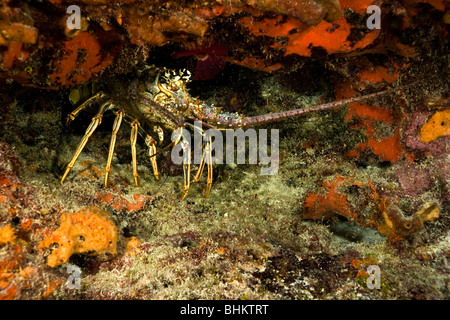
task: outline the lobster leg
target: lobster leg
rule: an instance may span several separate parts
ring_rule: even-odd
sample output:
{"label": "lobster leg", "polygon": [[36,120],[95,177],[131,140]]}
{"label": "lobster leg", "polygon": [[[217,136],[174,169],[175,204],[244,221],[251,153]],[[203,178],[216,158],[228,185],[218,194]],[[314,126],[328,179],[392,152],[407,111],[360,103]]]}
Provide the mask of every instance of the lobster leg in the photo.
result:
{"label": "lobster leg", "polygon": [[[206,161],[205,162],[206,156],[205,152],[204,154],[203,152],[201,162],[199,165],[199,167],[197,173],[194,178],[192,182],[194,183],[199,181],[203,172]],[[205,149],[204,146],[203,149]]]}
{"label": "lobster leg", "polygon": [[[157,143],[154,138],[144,131],[144,130],[140,125],[138,122],[139,133],[145,140],[145,142],[148,148],[149,156],[151,162],[154,175],[156,180],[160,181],[160,175],[156,159],[156,145]],[[163,137],[162,127],[158,127],[160,126],[154,128],[154,131],[158,133],[158,138],[160,139],[160,143],[158,144],[161,144]],[[162,134],[162,138],[161,140],[161,136]]]}
{"label": "lobster leg", "polygon": [[207,144],[206,144],[205,148],[207,167],[208,165],[207,176],[207,184],[205,194],[206,198],[209,194],[211,189],[213,177],[213,172],[212,153],[211,146],[212,142],[212,138],[210,136]]}
{"label": "lobster leg", "polygon": [[72,169],[77,159],[81,153],[87,142],[89,138],[96,129],[101,122],[104,112],[109,109],[109,105],[108,101],[101,106],[100,110],[97,114],[97,115],[93,117],[91,122],[84,135],[72,159],[69,164],[68,164],[65,172],[61,180],[61,184],[63,183],[69,173]]}
{"label": "lobster leg", "polygon": [[[155,139],[146,132],[139,123],[137,119],[133,119],[128,116],[124,115],[125,116],[124,120],[129,123],[132,128],[131,137],[132,150],[132,154],[136,152],[135,146],[137,139],[137,133],[144,139],[146,144],[149,149],[149,155],[152,165],[153,172],[156,180],[160,180],[160,175],[155,155],[156,155],[156,143]],[[136,161],[135,160],[136,156],[133,156],[133,171],[135,175],[135,183],[137,180],[137,170],[135,165]],[[158,128],[162,131],[162,128]],[[170,145],[166,147],[173,146]]]}
{"label": "lobster leg", "polygon": [[137,141],[138,131],[139,124],[137,120],[134,120],[131,124],[131,133],[130,137],[131,145],[132,159],[133,173],[134,179],[136,186],[139,186],[138,175],[137,169],[136,150],[136,145]]}
{"label": "lobster leg", "polygon": [[185,198],[190,188],[190,162],[191,154],[190,145],[188,141],[182,137],[181,144],[184,154],[183,164],[184,182],[184,190],[182,194],[181,199]]}
{"label": "lobster leg", "polygon": [[149,135],[147,135],[145,139],[147,145],[149,149],[149,155],[152,165],[154,175],[156,179],[156,180],[160,180],[160,175],[157,164],[156,157],[155,158],[156,152],[156,141]]}
{"label": "lobster leg", "polygon": [[154,132],[156,132],[158,136],[158,145],[161,145],[164,140],[164,134],[163,129],[159,126],[155,126],[154,128]]}
{"label": "lobster leg", "polygon": [[90,106],[99,100],[103,94],[103,92],[99,92],[87,100],[74,110],[68,115],[66,121],[66,125],[69,125],[71,121],[73,121],[82,110]]}
{"label": "lobster leg", "polygon": [[124,110],[120,110],[116,113],[116,117],[114,122],[113,127],[108,157],[107,163],[105,171],[105,180],[104,184],[106,188],[108,183],[109,174],[111,170],[111,164],[115,146],[116,141],[116,137],[122,121],[124,114]]}
{"label": "lobster leg", "polygon": [[199,168],[193,182],[198,182],[200,179],[204,169],[206,163],[207,165],[207,184],[205,194],[206,198],[209,194],[211,189],[212,183],[212,179],[213,169],[212,162],[211,137],[209,137],[209,138],[205,143],[205,147],[204,145],[203,152],[201,162],[199,166]]}

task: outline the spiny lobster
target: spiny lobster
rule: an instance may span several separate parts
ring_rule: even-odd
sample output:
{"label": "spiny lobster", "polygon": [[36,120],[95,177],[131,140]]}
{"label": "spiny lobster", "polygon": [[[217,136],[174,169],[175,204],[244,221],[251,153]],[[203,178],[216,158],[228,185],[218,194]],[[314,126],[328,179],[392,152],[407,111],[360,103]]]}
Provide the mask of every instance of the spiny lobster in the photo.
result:
{"label": "spiny lobster", "polygon": [[[189,190],[191,182],[190,153],[191,148],[190,144],[183,134],[183,128],[190,127],[194,130],[199,130],[198,126],[193,126],[192,121],[199,121],[206,127],[221,130],[243,128],[264,124],[323,110],[336,108],[351,103],[365,99],[373,98],[386,94],[391,90],[382,91],[366,95],[319,105],[312,107],[250,117],[224,112],[220,108],[203,103],[198,99],[191,97],[186,90],[186,84],[190,79],[190,72],[186,70],[175,71],[149,66],[140,71],[135,79],[124,86],[122,81],[112,81],[105,86],[105,90],[98,92],[70,113],[67,118],[67,124],[74,120],[82,110],[96,104],[100,105],[99,111],[93,118],[82,139],[72,159],[67,166],[60,183],[65,180],[90,137],[101,122],[105,111],[114,111],[115,116],[105,173],[104,185],[107,186],[118,131],[123,120],[131,125],[131,146],[133,174],[135,183],[139,185],[136,156],[136,146],[138,134],[143,137],[147,146],[155,178],[159,181],[160,175],[155,156],[157,152],[156,146],[162,144],[164,137],[164,129],[173,131],[172,142],[163,149],[174,147],[180,143],[183,152],[187,155],[183,161],[184,187],[181,199],[185,198]],[[213,171],[211,156],[211,137],[206,137],[203,147],[201,163],[197,172],[192,182],[199,182],[206,163],[207,167],[207,182],[205,197],[210,193],[212,183]],[[144,130],[144,125],[152,129],[157,136],[157,140]]]}

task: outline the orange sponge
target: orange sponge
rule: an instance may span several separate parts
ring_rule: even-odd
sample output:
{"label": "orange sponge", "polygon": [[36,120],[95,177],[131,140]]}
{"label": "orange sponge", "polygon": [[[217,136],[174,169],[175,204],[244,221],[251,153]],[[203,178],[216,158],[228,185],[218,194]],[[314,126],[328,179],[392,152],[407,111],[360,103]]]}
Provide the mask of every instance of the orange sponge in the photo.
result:
{"label": "orange sponge", "polygon": [[107,212],[95,207],[87,207],[79,212],[71,213],[66,213],[61,216],[61,220],[60,227],[49,237],[40,243],[41,247],[46,248],[56,244],[57,248],[52,251],[47,260],[49,266],[54,267],[67,262],[71,255],[75,253],[82,253],[94,251],[98,254],[110,253],[115,255],[117,246],[117,229],[114,223],[111,221]]}
{"label": "orange sponge", "polygon": [[9,225],[3,226],[5,227],[0,228],[0,245],[2,244],[9,243],[13,243],[15,239],[15,236],[13,228]]}
{"label": "orange sponge", "polygon": [[440,137],[450,135],[450,110],[446,110],[442,111],[439,111],[434,114],[427,123],[422,126],[420,134],[420,140],[423,142],[428,143]]}

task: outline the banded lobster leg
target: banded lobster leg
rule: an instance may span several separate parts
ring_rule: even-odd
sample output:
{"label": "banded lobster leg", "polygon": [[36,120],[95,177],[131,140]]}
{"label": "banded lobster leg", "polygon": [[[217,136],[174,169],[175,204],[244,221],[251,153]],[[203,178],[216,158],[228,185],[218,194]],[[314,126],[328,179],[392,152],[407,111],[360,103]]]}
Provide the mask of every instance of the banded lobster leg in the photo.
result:
{"label": "banded lobster leg", "polygon": [[138,176],[137,165],[137,157],[136,146],[138,133],[139,123],[136,119],[131,123],[131,129],[130,140],[131,144],[132,162],[133,173],[134,179],[136,186],[139,186]]}
{"label": "banded lobster leg", "polygon": [[211,189],[213,177],[212,153],[211,146],[212,142],[212,138],[208,137],[205,143],[204,142],[202,157],[197,173],[192,182],[198,182],[200,179],[204,169],[205,165],[206,163],[207,165],[207,184],[205,192],[205,196],[206,198],[209,194]]}
{"label": "banded lobster leg", "polygon": [[150,135],[146,133],[140,125],[136,118],[131,123],[131,137],[130,135],[132,157],[133,173],[134,179],[137,186],[139,185],[138,178],[137,166],[136,153],[136,146],[138,133],[144,138],[147,146],[149,150],[149,155],[152,165],[153,172],[156,180],[160,180],[160,176],[157,164],[155,154],[156,156],[156,141]]}
{"label": "banded lobster leg", "polygon": [[184,137],[183,133],[185,129],[182,127],[180,127],[174,131],[173,136],[173,140],[166,148],[174,147],[179,144],[181,144],[181,148],[183,152],[183,163],[184,185],[184,189],[182,194],[181,199],[185,198],[190,188],[190,175],[191,153],[191,148],[190,144],[186,138]]}
{"label": "banded lobster leg", "polygon": [[112,107],[111,103],[107,101],[103,104],[101,106],[98,113],[93,117],[91,122],[84,135],[72,159],[68,165],[64,174],[61,180],[61,184],[63,183],[69,173],[72,169],[76,161],[84,148],[90,137],[96,129],[101,122],[104,113]]}
{"label": "banded lobster leg", "polygon": [[124,110],[120,110],[116,112],[116,117],[114,121],[111,139],[108,156],[107,163],[105,171],[105,179],[104,184],[106,188],[108,184],[109,174],[111,170],[111,164],[115,146],[117,133],[118,133],[122,120],[124,116]]}
{"label": "banded lobster leg", "polygon": [[151,161],[154,175],[156,180],[158,180],[159,181],[161,177],[158,169],[156,158],[156,142],[150,135],[146,134],[145,141],[146,144],[148,148],[149,153],[149,157]]}
{"label": "banded lobster leg", "polygon": [[148,147],[149,157],[152,164],[153,173],[156,180],[160,180],[160,175],[156,159],[156,147],[157,143],[155,139],[145,131],[137,120],[138,119],[131,119],[130,124],[131,128],[132,128],[130,137],[131,145],[132,159],[133,169],[133,173],[136,185],[138,185],[138,177],[136,157],[136,147],[137,137],[138,133],[144,139],[147,146]]}
{"label": "banded lobster leg", "polygon": [[[136,119],[128,120],[128,117],[122,109],[115,112],[116,116],[113,124],[112,133],[107,162],[106,164],[104,185],[107,187],[111,168],[112,159],[114,152],[116,142],[117,134],[124,119],[131,124],[131,133],[130,137],[131,145],[133,172],[134,180],[137,186],[139,185],[137,167],[136,152],[137,134],[141,135],[145,140],[146,144],[149,149],[149,156],[152,163],[153,172],[156,179],[160,181],[160,176],[155,156],[156,154],[156,146],[157,142],[150,135],[145,132]],[[87,129],[72,159],[68,165],[60,183],[63,183],[72,169],[75,163],[88,141],[88,140],[101,122],[103,115],[106,111],[117,108],[113,104],[108,101],[101,106],[99,111],[96,116],[93,117],[91,123]],[[68,122],[74,119],[80,111],[91,104],[84,103],[69,115]],[[91,103],[98,101],[99,97],[92,98]]]}
{"label": "banded lobster leg", "polygon": [[68,115],[66,121],[66,125],[69,125],[71,121],[73,121],[81,111],[87,108],[96,103],[102,98],[104,97],[103,92],[100,91],[93,96],[91,97],[79,106]]}
{"label": "banded lobster leg", "polygon": [[185,156],[185,160],[184,158],[183,163],[184,185],[184,190],[182,194],[181,199],[185,198],[190,188],[190,163],[191,151],[189,142],[187,140],[183,139],[181,142],[182,148],[184,152]]}

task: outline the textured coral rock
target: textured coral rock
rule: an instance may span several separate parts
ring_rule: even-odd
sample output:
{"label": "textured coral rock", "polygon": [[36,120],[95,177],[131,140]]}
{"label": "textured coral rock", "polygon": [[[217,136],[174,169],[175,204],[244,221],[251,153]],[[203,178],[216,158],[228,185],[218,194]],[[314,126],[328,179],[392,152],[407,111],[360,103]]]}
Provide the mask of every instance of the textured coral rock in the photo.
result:
{"label": "textured coral rock", "polygon": [[275,13],[284,14],[293,17],[309,25],[317,25],[327,14],[330,19],[335,19],[338,14],[339,16],[339,1],[317,1],[305,0],[283,1],[276,1],[268,0],[262,1],[248,0],[246,1],[216,1],[222,4],[230,4],[234,6],[239,7],[245,4],[255,8],[259,10],[277,12]]}
{"label": "textured coral rock", "polygon": [[110,219],[107,212],[95,207],[88,207],[79,212],[62,214],[60,226],[52,235],[41,242],[41,247],[46,248],[56,245],[56,249],[52,251],[47,260],[49,266],[54,267],[67,262],[71,255],[75,253],[85,253],[91,251],[95,251],[97,255],[106,253],[115,254],[117,245],[117,230],[115,225]]}
{"label": "textured coral rock", "polygon": [[[397,200],[389,197],[379,196],[377,191],[370,181],[365,184],[358,181],[354,181],[351,177],[343,177],[338,175],[331,179],[324,182],[322,189],[319,193],[312,192],[306,197],[302,217],[307,219],[324,220],[331,218],[333,215],[338,214],[362,226],[372,228],[377,228],[380,233],[389,236],[390,241],[396,241],[405,237],[423,228],[424,222],[432,221],[439,217],[441,209],[437,203],[432,202],[428,202],[424,204],[414,213],[410,216],[405,215],[403,211],[397,206]],[[413,194],[412,186],[408,185],[405,177],[399,177],[400,182],[405,191]],[[429,182],[426,176],[409,183],[418,183],[419,187],[426,188]],[[352,189],[353,196],[347,191]],[[357,198],[353,195],[358,193]]]}
{"label": "textured coral rock", "polygon": [[[12,79],[22,84],[55,89],[70,87],[96,79],[108,72],[115,73],[138,65],[151,55],[152,48],[166,46],[195,46],[209,40],[228,45],[229,52],[227,61],[253,69],[269,72],[283,68],[294,68],[285,58],[293,59],[315,57],[325,51],[327,55],[338,55],[353,56],[368,53],[388,55],[392,51],[404,57],[414,57],[428,47],[421,48],[416,41],[398,35],[405,30],[414,31],[418,26],[416,20],[423,24],[434,24],[438,33],[441,28],[444,36],[443,19],[437,18],[445,11],[445,1],[412,0],[394,4],[371,0],[358,1],[348,0],[308,0],[258,1],[253,0],[183,1],[129,0],[115,1],[49,0],[45,2],[5,1],[0,6],[0,78]],[[382,20],[385,28],[369,30],[366,25],[368,7],[373,4],[382,6]],[[66,11],[69,5],[79,5],[81,13],[81,30],[69,30],[66,22],[70,15]],[[128,54],[133,50],[142,52],[139,59]],[[128,56],[126,67],[121,56]]]}
{"label": "textured coral rock", "polygon": [[417,196],[422,192],[427,190],[431,187],[432,179],[429,172],[425,170],[421,169],[420,165],[406,161],[398,168],[395,174],[400,184],[401,189],[408,195]]}

